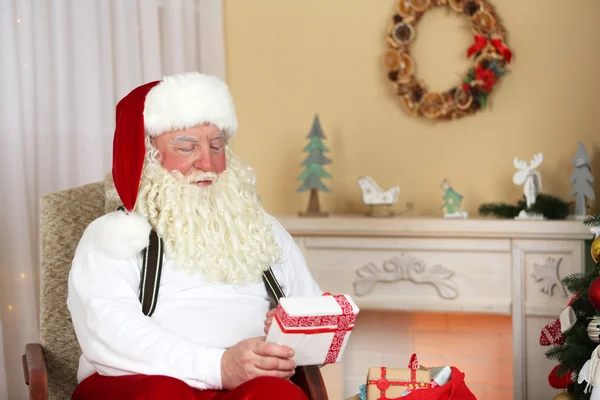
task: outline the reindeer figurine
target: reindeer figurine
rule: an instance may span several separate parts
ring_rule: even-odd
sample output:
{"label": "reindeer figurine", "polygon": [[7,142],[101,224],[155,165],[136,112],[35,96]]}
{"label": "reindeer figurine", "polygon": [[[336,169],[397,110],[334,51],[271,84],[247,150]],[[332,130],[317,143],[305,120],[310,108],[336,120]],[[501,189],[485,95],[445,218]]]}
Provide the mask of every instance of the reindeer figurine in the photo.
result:
{"label": "reindeer figurine", "polygon": [[538,195],[542,189],[542,183],[541,176],[535,169],[541,165],[543,160],[543,153],[539,153],[533,156],[532,160],[528,163],[517,158],[514,159],[514,165],[518,170],[513,177],[513,182],[517,185],[524,184],[524,194],[526,198],[526,209],[522,210],[516,218],[517,219],[544,219],[543,215],[528,212],[535,203]]}

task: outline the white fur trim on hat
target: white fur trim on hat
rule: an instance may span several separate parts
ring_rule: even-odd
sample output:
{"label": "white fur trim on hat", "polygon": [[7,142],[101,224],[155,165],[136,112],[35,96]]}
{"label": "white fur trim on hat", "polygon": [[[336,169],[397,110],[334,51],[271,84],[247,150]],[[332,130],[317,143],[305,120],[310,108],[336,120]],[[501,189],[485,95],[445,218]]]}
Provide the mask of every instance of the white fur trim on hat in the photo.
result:
{"label": "white fur trim on hat", "polygon": [[237,119],[233,102],[228,86],[220,78],[196,72],[182,74],[164,77],[162,81],[150,90],[145,99],[143,116],[145,128],[151,136],[156,136],[165,132],[189,128],[206,123],[212,124],[224,131],[227,138],[231,138],[237,131]]}
{"label": "white fur trim on hat", "polygon": [[128,259],[139,253],[148,246],[151,227],[147,219],[137,214],[118,211],[103,216],[99,232],[97,243],[106,254],[116,259]]}

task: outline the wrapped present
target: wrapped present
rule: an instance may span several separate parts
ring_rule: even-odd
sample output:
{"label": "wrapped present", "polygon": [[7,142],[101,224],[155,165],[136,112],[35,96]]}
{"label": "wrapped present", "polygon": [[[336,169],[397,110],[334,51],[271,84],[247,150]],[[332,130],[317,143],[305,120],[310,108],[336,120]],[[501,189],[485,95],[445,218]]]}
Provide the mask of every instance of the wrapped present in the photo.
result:
{"label": "wrapped present", "polygon": [[431,375],[429,369],[419,366],[416,354],[413,354],[410,361],[408,368],[389,368],[383,367],[369,368],[367,379],[367,400],[382,400],[395,399],[406,395],[416,390],[427,389],[431,389]]}
{"label": "wrapped present", "polygon": [[289,297],[281,299],[275,313],[266,341],[291,347],[295,352],[294,360],[298,366],[309,365],[321,365],[335,363],[340,361],[354,326],[359,309],[349,295],[332,295],[326,292],[323,296],[315,297]]}
{"label": "wrapped present", "polygon": [[433,367],[429,368],[431,377],[431,388],[435,387],[442,386],[449,382],[451,376],[452,370],[450,366],[442,366],[440,367]]}

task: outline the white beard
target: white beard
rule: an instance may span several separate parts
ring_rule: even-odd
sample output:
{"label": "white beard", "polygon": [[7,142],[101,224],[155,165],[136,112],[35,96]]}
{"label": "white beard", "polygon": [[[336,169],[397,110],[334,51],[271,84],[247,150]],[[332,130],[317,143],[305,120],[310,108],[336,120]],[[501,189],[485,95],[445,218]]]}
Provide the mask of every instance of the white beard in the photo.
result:
{"label": "white beard", "polygon": [[147,157],[142,176],[138,197],[134,211],[148,218],[150,224],[164,241],[165,256],[175,261],[175,269],[192,273],[202,273],[209,282],[239,285],[259,282],[263,271],[267,270],[271,265],[281,262],[282,252],[275,240],[271,224],[267,221],[255,189],[255,173],[250,167],[242,166],[239,159],[227,149],[227,169],[210,186],[202,187],[193,184],[202,174],[186,177],[177,172],[169,173],[155,160]]}

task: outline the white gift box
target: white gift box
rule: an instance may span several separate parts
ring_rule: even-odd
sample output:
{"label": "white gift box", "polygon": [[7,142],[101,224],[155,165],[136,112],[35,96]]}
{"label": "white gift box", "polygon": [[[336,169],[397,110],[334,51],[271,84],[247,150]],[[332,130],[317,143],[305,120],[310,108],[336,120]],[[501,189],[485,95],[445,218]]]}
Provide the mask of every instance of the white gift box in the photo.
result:
{"label": "white gift box", "polygon": [[287,346],[295,350],[294,360],[298,366],[311,365],[321,365],[339,362],[350,337],[359,309],[349,295],[325,295],[318,297],[289,297],[281,299],[270,327],[266,341]]}

